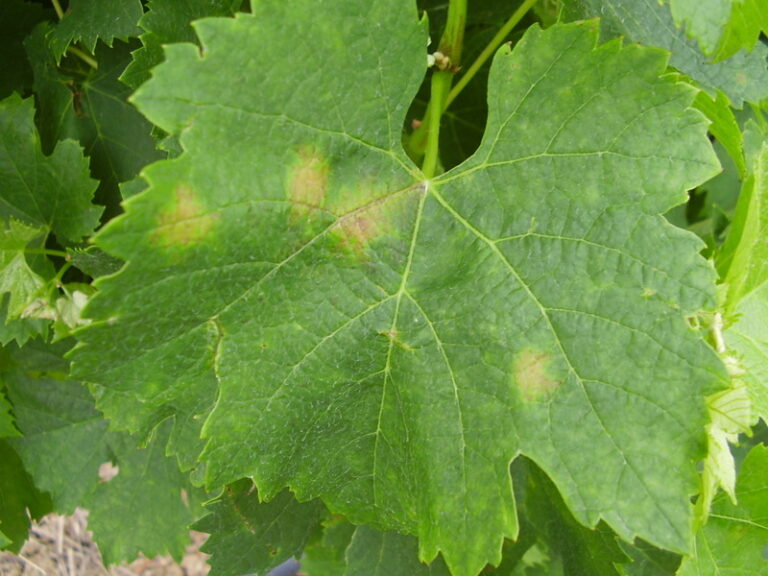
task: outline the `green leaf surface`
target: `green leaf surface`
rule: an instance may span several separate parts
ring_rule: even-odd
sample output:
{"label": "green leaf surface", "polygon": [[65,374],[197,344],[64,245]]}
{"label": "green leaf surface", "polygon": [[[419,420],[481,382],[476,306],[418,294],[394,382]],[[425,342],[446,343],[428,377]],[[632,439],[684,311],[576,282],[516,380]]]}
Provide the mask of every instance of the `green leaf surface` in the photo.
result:
{"label": "green leaf surface", "polygon": [[3,40],[3,47],[0,53],[0,100],[5,98],[15,91],[23,95],[32,86],[32,72],[23,47],[24,38],[30,33],[36,24],[46,18],[48,14],[40,4],[27,2],[20,0],[4,0],[0,5],[0,36]]}
{"label": "green leaf surface", "polygon": [[[60,355],[70,347],[72,342],[60,342],[53,346],[42,343],[28,344],[20,349],[12,345],[4,349],[0,358],[0,376],[8,389],[16,417],[16,424],[23,435],[9,440],[38,486],[50,494],[56,512],[71,513],[78,505],[90,510],[89,525],[106,564],[131,560],[141,551],[148,556],[169,553],[180,559],[188,542],[187,525],[194,519],[195,507],[190,505],[190,486],[178,470],[174,461],[163,454],[168,437],[167,426],[157,432],[157,439],[144,449],[136,448],[136,441],[125,434],[107,432],[107,422],[93,406],[93,398],[81,384],[67,379],[69,364]],[[106,482],[100,468],[110,462],[116,467],[117,475]],[[115,523],[114,518],[123,518],[124,522]]]}
{"label": "green leaf surface", "polygon": [[218,499],[206,507],[210,513],[195,524],[194,529],[212,534],[201,550],[213,556],[209,559],[212,575],[265,574],[291,557],[299,557],[310,535],[317,527],[325,510],[321,502],[315,501],[299,503],[287,489],[268,502],[260,502],[252,481],[244,479],[226,488]]}
{"label": "green leaf surface", "polygon": [[412,537],[390,532],[382,532],[366,526],[360,526],[355,531],[346,552],[347,567],[343,576],[447,576],[451,574],[440,557],[431,564],[427,565],[418,561],[418,541]]}
{"label": "green leaf surface", "polygon": [[[501,560],[502,541],[518,531],[508,465],[522,451],[551,477],[578,521],[592,526],[602,519],[629,541],[638,535],[673,550],[687,550],[692,518],[689,497],[697,488],[693,463],[704,456],[705,397],[727,379],[718,359],[682,316],[714,305],[712,268],[699,256],[700,242],[660,217],[718,169],[701,114],[689,108],[696,92],[666,75],[664,52],[615,42],[598,47],[596,22],[529,30],[514,51],[502,48],[491,68],[487,133],[477,153],[463,166],[427,182],[400,147],[400,131],[408,105],[424,74],[425,34],[408,2],[396,0],[368,5],[339,0],[321,14],[306,5],[263,2],[253,14],[195,23],[203,47],[170,45],[166,61],[133,97],[140,109],[166,132],[180,133],[184,155],[145,169],[149,190],[126,201],[126,213],[99,233],[97,245],[128,263],[118,275],[102,279],[87,311],[96,321],[83,333],[73,368],[84,380],[102,385],[110,416],[125,423],[118,406],[142,405],[149,420],[176,413],[178,433],[194,438],[219,386],[215,409],[203,427],[207,481],[213,487],[251,476],[266,499],[289,485],[301,500],[317,497],[352,520],[418,536],[421,561],[432,561],[440,550],[454,575],[468,575]],[[291,76],[261,74],[267,67],[291,71]],[[104,343],[121,341],[119,353]],[[369,21],[382,24],[359,34]],[[379,59],[381,45],[393,47]]]}
{"label": "green leaf surface", "polygon": [[727,97],[720,90],[714,98],[702,90],[698,95],[695,101],[696,108],[702,111],[712,123],[708,130],[726,150],[738,169],[738,176],[743,179],[746,174],[746,167],[743,146],[743,135]]}
{"label": "green leaf surface", "polygon": [[725,493],[721,493],[714,501],[708,523],[697,533],[694,554],[684,559],[676,576],[763,576],[768,574],[768,562],[763,554],[768,542],[768,458],[768,448],[761,444],[754,447],[742,464],[736,488],[738,504],[733,504]]}
{"label": "green leaf surface", "polygon": [[721,42],[716,55],[716,59],[720,60],[728,58],[743,49],[749,51],[753,49],[761,34],[768,32],[768,5],[762,0],[741,0],[732,3],[732,10],[730,19],[723,32]]}
{"label": "green leaf surface", "polygon": [[578,523],[566,508],[556,488],[546,476],[534,466],[529,466],[525,511],[531,523],[536,527],[537,533],[562,560],[562,565],[568,567],[565,573],[571,576],[590,576],[597,575],[606,576],[623,574],[623,565],[630,561],[619,546],[614,534],[602,524],[595,529],[589,529]]}
{"label": "green leaf surface", "polygon": [[[14,418],[11,411],[12,407],[6,398],[2,389],[2,387],[0,387],[0,408],[0,438],[10,437],[19,435],[19,432],[14,425]],[[0,385],[2,384],[2,380],[0,380]]]}
{"label": "green leaf surface", "polygon": [[599,16],[603,19],[606,32],[610,31],[611,35],[623,35],[629,41],[665,48],[671,52],[670,64],[696,81],[713,93],[719,90],[725,93],[736,107],[741,107],[744,101],[759,102],[768,96],[768,46],[760,44],[750,52],[741,51],[720,62],[712,62],[699,48],[695,40],[687,37],[685,31],[676,27],[668,6],[664,6],[656,0],[575,0],[576,10],[569,13],[578,17]]}
{"label": "green leaf surface", "polygon": [[99,203],[110,207],[110,215],[116,213],[120,198],[118,183],[133,179],[144,166],[166,156],[163,152],[157,150],[151,133],[152,125],[126,100],[132,91],[117,79],[131,60],[131,51],[138,43],[115,42],[112,49],[100,43],[95,53],[99,66],[97,70],[87,68],[71,74],[58,67],[54,55],[46,44],[50,26],[39,26],[25,43],[26,50],[34,65],[34,83],[39,111],[38,120],[44,152],[50,151],[61,140],[70,138],[79,142],[89,157],[92,176],[100,181],[97,197]]}
{"label": "green leaf surface", "polygon": [[638,539],[631,545],[626,544],[621,546],[626,554],[631,558],[632,562],[623,566],[622,567],[626,576],[669,576],[675,573],[680,564],[681,556],[654,547]]}
{"label": "green leaf surface", "polygon": [[321,532],[315,534],[306,545],[301,560],[301,571],[311,576],[338,576],[346,571],[346,551],[356,530],[355,526],[338,516],[329,516],[322,523]]}
{"label": "green leaf surface", "polygon": [[98,39],[111,47],[115,38],[125,40],[140,33],[138,23],[143,13],[141,0],[70,0],[65,14],[48,36],[49,43],[57,63],[72,42],[82,42],[86,49],[93,54]]}
{"label": "green leaf surface", "polygon": [[720,43],[723,31],[728,23],[731,15],[732,4],[737,3],[732,0],[667,0],[670,6],[672,16],[676,25],[685,28],[686,33],[697,40],[704,54],[710,55],[715,51]]}
{"label": "green leaf surface", "polygon": [[32,98],[22,99],[15,94],[0,102],[0,219],[15,218],[32,225],[43,227],[57,235],[61,241],[79,242],[92,233],[98,223],[101,209],[91,204],[96,182],[90,179],[86,160],[80,147],[73,141],[64,141],[57,144],[50,155],[44,155],[41,150],[40,140],[34,124],[34,104]]}
{"label": "green leaf surface", "polygon": [[19,456],[9,444],[8,439],[2,438],[0,442],[0,529],[6,541],[2,546],[13,552],[18,552],[28,536],[30,513],[33,519],[38,519],[50,511],[50,500],[46,495],[37,490],[32,480],[26,471]]}
{"label": "green leaf surface", "polygon": [[145,32],[140,36],[143,47],[133,52],[133,61],[126,69],[120,80],[134,89],[150,78],[150,70],[163,61],[162,45],[183,42],[197,42],[197,38],[191,25],[192,21],[205,17],[222,16],[231,16],[242,4],[241,0],[151,0],[148,4],[148,10],[141,19],[139,24]]}
{"label": "green leaf surface", "polygon": [[31,268],[26,260],[25,253],[29,245],[35,240],[43,240],[45,235],[45,228],[28,226],[11,218],[7,223],[0,220],[0,296],[8,294],[8,304],[6,316],[0,317],[6,321],[13,320],[19,318],[30,303],[47,281]]}

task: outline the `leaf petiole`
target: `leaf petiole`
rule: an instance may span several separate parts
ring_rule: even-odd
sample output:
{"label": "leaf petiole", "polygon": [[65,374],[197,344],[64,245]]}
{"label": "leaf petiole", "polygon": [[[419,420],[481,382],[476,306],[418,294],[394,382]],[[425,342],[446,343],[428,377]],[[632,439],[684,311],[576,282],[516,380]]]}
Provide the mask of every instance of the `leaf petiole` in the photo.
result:
{"label": "leaf petiole", "polygon": [[72,45],[68,46],[66,51],[70,54],[79,58],[94,70],[98,70],[98,63],[94,57]]}
{"label": "leaf petiole", "polygon": [[529,10],[536,4],[538,0],[525,0],[511,16],[500,30],[496,34],[469,68],[462,76],[450,92],[445,103],[445,109],[449,106],[485,63],[496,51],[508,35],[522,19]]}

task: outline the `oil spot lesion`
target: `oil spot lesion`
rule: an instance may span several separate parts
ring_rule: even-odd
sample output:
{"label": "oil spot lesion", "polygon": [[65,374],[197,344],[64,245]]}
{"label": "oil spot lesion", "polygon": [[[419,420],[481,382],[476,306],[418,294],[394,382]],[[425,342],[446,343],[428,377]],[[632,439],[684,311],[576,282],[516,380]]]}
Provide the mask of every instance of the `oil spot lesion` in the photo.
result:
{"label": "oil spot lesion", "polygon": [[185,248],[197,244],[210,235],[219,216],[217,213],[207,212],[198,195],[189,184],[179,184],[174,190],[172,202],[168,207],[160,211],[156,219],[157,227],[152,236],[152,241],[164,247],[180,247]]}
{"label": "oil spot lesion", "polygon": [[297,161],[289,167],[287,182],[287,198],[291,205],[291,218],[296,219],[306,218],[314,211],[323,209],[327,192],[330,168],[328,163],[322,154],[317,148],[309,146],[301,146],[297,152]]}
{"label": "oil spot lesion", "polygon": [[513,364],[513,384],[518,390],[524,400],[529,401],[545,400],[563,383],[552,376],[551,355],[543,351],[530,348],[525,348],[516,357]]}

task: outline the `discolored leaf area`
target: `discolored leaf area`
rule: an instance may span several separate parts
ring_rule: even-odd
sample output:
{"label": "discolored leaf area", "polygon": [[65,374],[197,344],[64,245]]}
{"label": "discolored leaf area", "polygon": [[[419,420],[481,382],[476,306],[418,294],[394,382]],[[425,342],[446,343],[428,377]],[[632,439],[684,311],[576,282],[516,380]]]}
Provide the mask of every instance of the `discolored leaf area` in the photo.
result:
{"label": "discolored leaf area", "polygon": [[[200,456],[210,488],[250,477],[267,500],[289,487],[300,500],[318,498],[353,522],[417,536],[423,563],[441,553],[453,575],[472,575],[501,559],[502,542],[519,531],[508,465],[523,452],[550,477],[578,522],[592,526],[602,519],[627,541],[637,536],[676,551],[688,550],[692,518],[689,496],[697,490],[694,462],[704,456],[705,396],[722,387],[726,377],[716,356],[683,317],[713,304],[713,270],[698,254],[701,243],[659,215],[686,200],[686,191],[718,172],[702,114],[689,108],[696,92],[665,73],[665,52],[611,41],[599,47],[596,21],[529,30],[514,49],[501,48],[489,74],[489,122],[478,152],[452,171],[427,180],[399,145],[405,113],[424,75],[426,35],[410,2],[394,0],[372,4],[335,0],[319,12],[306,0],[288,8],[278,2],[258,2],[253,14],[195,23],[202,48],[188,44],[167,46],[166,59],[133,98],[140,110],[166,131],[179,135],[184,154],[143,171],[150,189],[125,201],[126,212],[97,235],[97,246],[127,263],[119,274],[97,280],[99,292],[86,309],[95,322],[79,333],[81,344],[73,356],[75,373],[99,389],[99,404],[118,425],[145,431],[169,415],[175,415],[174,440],[204,438],[178,457],[190,465]],[[293,75],[267,73],[278,67]]]}

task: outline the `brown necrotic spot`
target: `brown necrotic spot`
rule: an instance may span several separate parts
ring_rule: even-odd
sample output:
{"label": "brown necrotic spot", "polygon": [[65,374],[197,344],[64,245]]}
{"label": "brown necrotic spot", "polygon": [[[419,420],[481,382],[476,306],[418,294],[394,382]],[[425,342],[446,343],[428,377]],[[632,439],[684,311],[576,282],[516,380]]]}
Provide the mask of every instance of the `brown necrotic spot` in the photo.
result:
{"label": "brown necrotic spot", "polygon": [[305,217],[311,212],[323,207],[325,200],[329,170],[327,163],[319,151],[312,147],[305,146],[298,150],[296,163],[290,166],[287,183],[287,193],[288,199],[291,204],[291,214],[293,218],[300,218]]}
{"label": "brown necrotic spot", "polygon": [[518,354],[513,365],[513,372],[514,384],[518,389],[523,398],[527,401],[532,401],[545,399],[562,383],[551,376],[551,359],[550,355],[542,351],[528,348]]}
{"label": "brown necrotic spot", "polygon": [[160,212],[157,218],[157,228],[153,235],[153,241],[163,246],[187,247],[198,243],[211,233],[219,214],[207,213],[194,190],[186,184],[180,184],[175,188],[173,202],[165,209]]}

